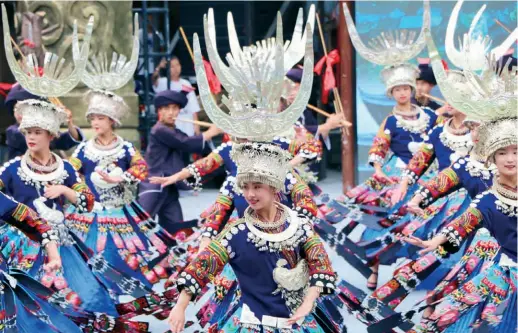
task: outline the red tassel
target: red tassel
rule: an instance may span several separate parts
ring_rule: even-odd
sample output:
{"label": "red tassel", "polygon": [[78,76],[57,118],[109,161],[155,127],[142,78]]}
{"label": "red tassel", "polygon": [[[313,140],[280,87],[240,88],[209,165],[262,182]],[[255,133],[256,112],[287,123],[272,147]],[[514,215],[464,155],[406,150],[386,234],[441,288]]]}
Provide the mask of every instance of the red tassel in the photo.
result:
{"label": "red tassel", "polygon": [[203,58],[204,67],[207,77],[211,93],[215,94],[219,94],[221,91],[221,84],[219,80],[215,74],[211,66],[210,62],[209,62],[204,59]]}
{"label": "red tassel", "polygon": [[8,83],[1,83],[0,81],[0,95],[7,97],[8,92],[10,91],[14,84]]}
{"label": "red tassel", "polygon": [[328,101],[328,97],[329,93],[332,89],[336,87],[336,80],[334,75],[333,66],[340,62],[340,58],[338,50],[334,49],[328,53],[328,55],[323,57],[319,60],[315,66],[314,71],[317,75],[321,75],[323,68],[325,62],[326,68],[324,74],[322,78],[322,102],[327,105]]}

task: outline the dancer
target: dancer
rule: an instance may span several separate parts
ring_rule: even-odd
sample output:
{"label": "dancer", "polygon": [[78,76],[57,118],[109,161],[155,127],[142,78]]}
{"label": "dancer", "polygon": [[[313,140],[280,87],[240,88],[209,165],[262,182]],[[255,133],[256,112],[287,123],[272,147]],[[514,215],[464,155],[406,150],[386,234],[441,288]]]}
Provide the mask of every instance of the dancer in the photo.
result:
{"label": "dancer", "polygon": [[[85,96],[88,106],[85,116],[95,133],[93,138],[80,144],[69,160],[76,170],[84,176],[86,183],[93,192],[96,202],[92,213],[85,213],[70,209],[67,214],[70,230],[96,253],[101,253],[106,260],[124,273],[145,283],[156,283],[167,275],[163,265],[152,261],[161,254],[167,253],[169,245],[176,244],[169,233],[156,225],[149,215],[135,200],[135,194],[138,184],[147,177],[148,167],[140,152],[128,141],[115,134],[115,128],[121,126],[122,120],[130,110],[123,98],[110,91],[118,89],[126,84],[132,77],[137,65],[139,47],[138,34],[134,33],[132,53],[130,60],[114,68],[107,63],[107,58],[102,55],[93,57],[91,61],[102,65],[99,71],[85,71],[82,77],[83,82],[91,89]],[[138,18],[135,14],[134,28],[138,33]],[[78,47],[74,47],[74,60],[78,55]]]}
{"label": "dancer", "polygon": [[0,186],[2,191],[19,201],[26,202],[29,207],[35,210],[50,223],[58,233],[60,256],[65,264],[63,269],[50,275],[43,268],[44,263],[48,260],[46,252],[36,243],[29,240],[11,227],[4,227],[1,236],[4,240],[3,255],[14,260],[9,265],[28,272],[48,287],[58,291],[75,305],[83,308],[88,311],[116,314],[114,304],[105,288],[99,283],[86,262],[90,256],[89,251],[84,244],[77,243],[65,225],[63,210],[66,204],[71,204],[80,212],[92,211],[94,200],[93,195],[77,174],[71,164],[50,151],[50,142],[59,132],[59,127],[66,117],[66,113],[47,102],[30,99],[17,103],[16,112],[22,115],[20,130],[25,136],[29,150],[22,157],[18,157],[4,164],[0,177]]}
{"label": "dancer", "polygon": [[[182,332],[185,321],[185,310],[191,299],[196,298],[203,286],[209,282],[209,277],[217,275],[223,268],[226,263],[230,263],[237,275],[242,290],[241,305],[232,311],[228,320],[215,324],[214,328],[225,331],[243,328],[262,330],[289,329],[293,332],[319,332],[323,331],[311,315],[315,301],[320,295],[332,292],[336,277],[332,269],[320,239],[314,234],[310,220],[299,218],[296,213],[283,205],[275,202],[275,192],[282,189],[288,166],[288,155],[278,147],[268,144],[245,143],[234,146],[232,156],[238,165],[237,182],[250,206],[246,211],[243,219],[229,225],[180,275],[177,286],[181,292],[178,302],[170,313],[169,320],[173,332]],[[199,271],[208,262],[215,262],[208,271]],[[249,262],[255,262],[251,271]]]}
{"label": "dancer", "polygon": [[[12,159],[18,156],[22,156],[27,150],[26,141],[24,135],[20,132],[19,125],[21,121],[21,114],[15,112],[17,103],[29,99],[40,99],[38,96],[34,95],[27,91],[19,83],[18,85],[13,86],[6,98],[5,103],[9,113],[14,115],[17,123],[9,126],[6,131],[6,138],[8,149],[8,159]],[[58,133],[57,137],[51,142],[51,150],[67,150],[76,146],[84,140],[84,136],[80,128],[74,125],[71,112],[67,112],[67,120],[68,132],[64,133]]]}
{"label": "dancer", "polygon": [[[198,136],[188,136],[176,127],[176,118],[179,112],[187,104],[187,98],[183,93],[170,90],[166,90],[155,95],[154,104],[159,116],[159,121],[151,130],[149,137],[149,142],[145,157],[149,167],[149,175],[150,179],[168,174],[173,174],[180,170],[184,167],[183,152],[196,153],[202,153],[208,141],[222,132],[214,125]],[[139,189],[139,202],[146,211],[152,216],[158,215],[158,220],[161,226],[169,232],[173,234],[181,227],[180,223],[183,222],[183,214],[179,200],[179,189],[177,185],[162,187],[146,182],[141,182]]]}
{"label": "dancer", "polygon": [[[439,235],[428,241],[412,238],[406,240],[411,243],[424,248],[422,254],[432,251],[441,246],[448,251],[457,251],[463,239],[479,227],[486,227],[501,247],[497,262],[470,280],[453,292],[437,306],[433,314],[414,328],[411,332],[443,331],[461,316],[474,311],[478,314],[472,322],[476,327],[485,326],[503,332],[516,330],[516,286],[518,275],[516,268],[517,229],[518,196],[517,185],[517,147],[516,130],[518,123],[517,118],[505,118],[483,124],[482,136],[488,161],[496,164],[498,174],[491,189],[477,196],[470,208],[458,218],[447,225]],[[483,112],[485,120],[496,117],[488,112],[490,108],[485,109],[477,109]],[[505,108],[516,108],[516,101],[509,103]],[[514,96],[506,96],[511,100]],[[485,102],[483,106],[490,106]]]}
{"label": "dancer", "polygon": [[[18,270],[11,270],[2,254],[0,258],[0,285],[2,290],[1,297],[3,316],[3,320],[10,330],[19,331],[35,331],[48,333],[62,331],[78,333],[82,331],[65,315],[63,308],[71,306],[59,293],[46,288],[25,272]],[[13,227],[18,229],[34,242],[38,242],[47,251],[49,260],[44,266],[45,271],[51,274],[57,270],[61,269],[62,265],[57,243],[59,238],[58,232],[43,220],[31,209],[23,204],[17,202],[0,193],[0,218]],[[62,301],[62,307],[53,305],[54,301]]]}

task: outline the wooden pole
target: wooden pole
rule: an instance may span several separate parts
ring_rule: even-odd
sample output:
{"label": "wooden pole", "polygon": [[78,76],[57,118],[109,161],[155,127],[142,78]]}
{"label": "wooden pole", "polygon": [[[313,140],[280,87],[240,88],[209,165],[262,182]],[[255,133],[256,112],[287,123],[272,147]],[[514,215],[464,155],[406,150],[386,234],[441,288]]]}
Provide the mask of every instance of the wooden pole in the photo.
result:
{"label": "wooden pole", "polygon": [[[345,119],[349,119],[352,123],[355,123],[354,90],[355,86],[354,73],[354,51],[346,25],[345,18],[343,14],[342,5],[348,5],[351,12],[354,13],[354,2],[341,0],[339,2],[338,34],[337,38],[338,42],[340,59],[338,81],[338,88],[341,98],[337,99],[343,109],[343,114]],[[355,186],[356,165],[355,161],[356,157],[356,128],[354,125],[349,132],[345,136],[342,132],[342,188],[344,193],[351,188]]]}
{"label": "wooden pole", "polygon": [[435,96],[424,93],[422,93],[422,95],[428,98],[444,104],[446,104],[448,103],[444,100],[440,98],[436,97]]}
{"label": "wooden pole", "polygon": [[174,119],[178,121],[185,122],[195,124],[203,127],[207,127],[207,128],[212,126],[214,124],[212,124],[208,122],[200,121],[196,120],[192,120],[181,118],[176,118]]}
{"label": "wooden pole", "polygon": [[190,55],[193,62],[194,62],[194,55],[189,42],[185,33],[182,26],[179,29],[184,41]]}
{"label": "wooden pole", "polygon": [[[331,114],[317,107],[310,104],[308,104],[307,107],[312,110],[322,115],[327,118],[328,118],[332,115]],[[345,120],[342,121],[342,126],[347,127],[349,127],[353,125],[349,122]]]}
{"label": "wooden pole", "polygon": [[[316,19],[320,37],[323,48],[324,53],[327,58],[328,55],[327,48],[324,37],[319,15],[320,14],[316,13]],[[338,92],[338,90],[335,86],[333,89],[334,98],[337,103],[335,109],[337,114],[344,116],[343,112],[343,108],[341,103],[340,100],[340,96]],[[350,135],[349,134],[348,127],[343,127],[341,128],[342,136]]]}
{"label": "wooden pole", "polygon": [[497,19],[494,19],[495,23],[502,27],[507,33],[511,34],[513,32],[508,28],[501,22]]}

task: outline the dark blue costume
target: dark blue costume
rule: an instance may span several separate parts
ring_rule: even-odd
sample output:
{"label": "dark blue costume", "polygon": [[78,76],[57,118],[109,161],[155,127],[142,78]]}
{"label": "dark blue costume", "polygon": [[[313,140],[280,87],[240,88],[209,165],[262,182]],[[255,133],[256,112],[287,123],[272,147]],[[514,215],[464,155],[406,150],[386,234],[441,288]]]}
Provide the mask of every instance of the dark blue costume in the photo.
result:
{"label": "dark blue costume", "polygon": [[[145,159],[149,167],[149,177],[158,176],[168,176],[176,173],[182,170],[185,166],[183,156],[185,152],[202,154],[206,145],[202,135],[192,136],[188,136],[180,130],[176,128],[168,126],[159,121],[152,129],[149,136]],[[141,182],[139,189],[139,194],[138,201],[147,212],[152,216],[158,215],[160,225],[167,230],[171,232],[175,232],[179,222],[183,222],[183,214],[179,200],[179,189],[187,189],[184,183],[174,184],[163,188],[158,184],[151,184],[147,182]],[[187,99],[183,93],[169,90],[166,90],[156,95],[155,100],[155,108],[172,104],[176,104],[182,108],[187,104]]]}

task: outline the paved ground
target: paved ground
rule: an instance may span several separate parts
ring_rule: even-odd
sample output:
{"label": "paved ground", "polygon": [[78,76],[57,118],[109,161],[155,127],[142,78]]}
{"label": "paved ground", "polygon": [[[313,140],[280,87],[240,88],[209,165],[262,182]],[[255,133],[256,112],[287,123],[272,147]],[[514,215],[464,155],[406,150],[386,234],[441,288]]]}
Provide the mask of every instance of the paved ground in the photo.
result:
{"label": "paved ground", "polygon": [[[201,211],[212,203],[216,196],[217,190],[209,189],[211,190],[203,190],[198,196],[187,196],[180,199],[183,209],[185,219],[195,219]],[[340,277],[360,288],[368,292],[365,286],[366,280],[352,267],[347,262],[337,255],[333,250],[329,249],[329,251],[333,265]],[[319,183],[320,187],[333,198],[342,194],[341,173],[334,171],[329,171],[326,179]],[[362,333],[367,332],[366,327],[355,318],[347,314],[346,321],[348,332],[353,333]],[[161,333],[167,330],[168,326],[166,321],[159,321],[154,318],[144,317],[138,317],[137,320],[145,320],[151,322],[151,331],[154,333]],[[413,304],[425,295],[421,292],[412,293],[398,309],[404,310]],[[380,284],[388,280],[396,265],[380,267]],[[190,306],[188,312],[188,316],[192,316],[197,310],[199,306]],[[355,241],[359,236],[360,230],[356,230],[351,236]],[[203,298],[198,304],[204,304]],[[186,330],[186,332],[191,332],[194,330]]]}

